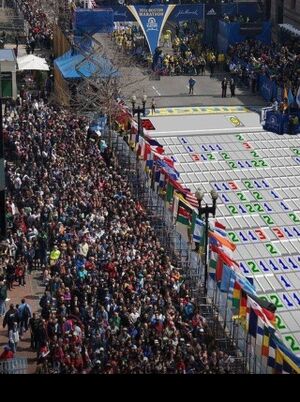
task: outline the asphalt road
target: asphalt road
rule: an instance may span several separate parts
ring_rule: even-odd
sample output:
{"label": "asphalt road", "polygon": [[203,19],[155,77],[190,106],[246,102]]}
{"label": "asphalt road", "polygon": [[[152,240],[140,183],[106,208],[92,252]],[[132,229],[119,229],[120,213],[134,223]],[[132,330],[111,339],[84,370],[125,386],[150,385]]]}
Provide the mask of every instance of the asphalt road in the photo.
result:
{"label": "asphalt road", "polygon": [[[188,84],[189,76],[184,76],[162,77],[158,80],[151,80],[149,74],[146,69],[136,64],[130,63],[125,66],[126,55],[120,53],[115,44],[109,38],[106,34],[97,34],[96,37],[103,45],[105,55],[115,64],[119,64],[118,68],[123,77],[122,94],[126,99],[130,99],[132,95],[141,96],[145,93],[150,99],[155,98],[157,107],[198,106],[227,106],[231,105],[236,106],[264,106],[267,104],[260,95],[254,95],[245,88],[236,88],[236,97],[231,98],[229,94],[226,99],[221,97],[221,81],[226,73],[217,70],[214,78],[209,78],[209,73],[207,70],[205,76],[195,76],[196,83],[193,96],[188,94]],[[230,93],[228,88],[228,94]]]}

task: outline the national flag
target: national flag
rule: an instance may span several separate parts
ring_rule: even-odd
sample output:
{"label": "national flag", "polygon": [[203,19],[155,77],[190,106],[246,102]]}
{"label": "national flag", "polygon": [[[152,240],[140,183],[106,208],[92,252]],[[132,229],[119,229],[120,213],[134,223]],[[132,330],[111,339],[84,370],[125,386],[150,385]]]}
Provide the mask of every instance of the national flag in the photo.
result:
{"label": "national flag", "polygon": [[283,372],[300,374],[300,357],[291,352],[287,346],[283,344],[281,340],[279,340],[276,336],[275,341],[277,346],[277,350],[280,350],[282,358],[283,358]]}
{"label": "national flag", "polygon": [[250,307],[248,318],[248,332],[252,337],[256,338],[257,330],[258,317],[255,311]]}
{"label": "national flag", "polygon": [[232,275],[234,274],[234,271],[227,266],[228,265],[223,265],[222,277],[221,280],[220,287],[220,291],[223,292],[229,293],[230,284]]}
{"label": "national flag", "polygon": [[176,222],[178,210],[179,202],[179,198],[177,194],[178,193],[175,193],[173,199],[173,211],[172,209],[173,215],[173,223],[175,224]]}
{"label": "national flag", "polygon": [[239,267],[239,264],[228,256],[221,248],[218,248],[218,252],[219,256],[224,264],[228,265],[229,267],[233,267],[235,270],[234,266]]}
{"label": "national flag", "polygon": [[247,279],[237,272],[236,273],[236,280],[240,285],[243,290],[249,294],[256,294],[256,290],[254,286],[252,285],[251,284]]}
{"label": "national flag", "polygon": [[160,158],[163,153],[165,152],[164,148],[160,146],[156,146],[156,147],[151,146],[151,147],[152,152],[157,156],[155,157]]}
{"label": "national flag", "polygon": [[170,203],[172,202],[174,193],[174,188],[170,182],[169,180],[167,184],[166,195],[166,201]]}
{"label": "national flag", "polygon": [[275,361],[274,374],[282,374],[283,368],[283,364],[284,360],[283,358],[283,354],[278,347],[275,352]]}
{"label": "national flag", "polygon": [[215,224],[215,228],[225,231],[226,227],[222,224],[216,220],[214,226]]}
{"label": "national flag", "polygon": [[275,364],[276,352],[277,346],[275,341],[275,337],[272,331],[268,327],[269,333],[269,352],[267,364],[268,368],[268,372],[272,374],[274,373]]}
{"label": "national flag", "polygon": [[256,355],[261,356],[262,354],[262,350],[264,331],[265,324],[261,319],[261,318],[257,316],[257,320],[256,337]]}
{"label": "national flag", "polygon": [[169,166],[166,162],[162,160],[158,160],[157,163],[159,167],[165,171],[168,175],[170,177],[175,180],[178,180],[180,175],[179,176],[179,172],[177,172],[175,168]]}
{"label": "national flag", "polygon": [[210,245],[210,249],[209,262],[208,272],[214,275],[215,275],[217,265],[218,255],[218,248],[214,245]]}
{"label": "national flag", "polygon": [[293,104],[295,99],[294,95],[293,94],[291,87],[288,92],[288,104],[289,106]]}
{"label": "national flag", "polygon": [[184,225],[189,226],[191,222],[193,209],[190,207],[180,199],[179,202],[178,208],[177,217],[176,221],[183,224]]}
{"label": "national flag", "polygon": [[233,314],[235,315],[239,312],[241,296],[241,290],[242,290],[241,286],[237,280],[235,279],[232,295],[232,306]]}
{"label": "national flag", "polygon": [[185,199],[194,207],[197,208],[199,207],[199,203],[195,195],[194,196],[191,192],[187,192],[185,195]]}
{"label": "national flag", "polygon": [[174,169],[174,161],[168,157],[164,156],[166,157],[163,157],[163,161],[170,167]]}
{"label": "national flag", "polygon": [[[205,229],[205,225],[203,221],[201,219],[197,218],[196,218],[193,230],[193,236],[192,238],[195,243],[197,243],[202,246],[204,245],[204,241],[205,235],[204,236]],[[193,212],[194,217],[196,213],[193,210]]]}
{"label": "national flag", "polygon": [[232,251],[235,251],[236,247],[236,245],[225,238],[220,234],[215,231],[209,230],[209,237],[214,239],[218,242],[223,246],[226,248],[228,248]]}
{"label": "national flag", "polygon": [[176,191],[182,193],[180,194],[185,194],[190,190],[185,189],[182,185],[181,183],[180,183],[176,180],[171,177],[169,177],[169,180],[170,182],[173,186]]}
{"label": "national flag", "polygon": [[275,327],[276,319],[274,311],[270,311],[266,308],[261,306],[263,303],[265,307],[270,303],[266,304],[266,302],[259,298],[252,294],[249,294],[248,302],[250,306],[263,321],[270,327]]}
{"label": "national flag", "polygon": [[159,184],[159,188],[161,192],[164,189],[165,185],[165,176],[166,176],[164,172],[162,172],[160,173]]}
{"label": "national flag", "polygon": [[149,144],[145,142],[144,149],[143,147],[143,152],[141,153],[141,157],[142,157],[144,161],[148,161],[148,157],[151,156],[151,148]]}
{"label": "national flag", "polygon": [[270,335],[271,335],[269,327],[266,325],[264,325],[264,331],[263,335],[262,348],[261,352],[262,356],[263,356],[268,358],[269,354],[269,349]]}
{"label": "national flag", "polygon": [[151,146],[156,147],[161,147],[162,149],[162,146],[157,140],[153,139],[146,135],[145,138],[146,140]]}
{"label": "national flag", "polygon": [[296,101],[298,105],[299,109],[300,107],[300,86],[299,86],[296,97]]}
{"label": "national flag", "polygon": [[247,293],[242,290],[241,291],[240,305],[239,310],[239,318],[244,319],[242,320],[246,319],[247,311]]}
{"label": "national flag", "polygon": [[216,269],[216,274],[215,276],[216,282],[220,282],[222,278],[223,272],[224,263],[222,258],[220,257],[220,253],[218,253],[218,257]]}

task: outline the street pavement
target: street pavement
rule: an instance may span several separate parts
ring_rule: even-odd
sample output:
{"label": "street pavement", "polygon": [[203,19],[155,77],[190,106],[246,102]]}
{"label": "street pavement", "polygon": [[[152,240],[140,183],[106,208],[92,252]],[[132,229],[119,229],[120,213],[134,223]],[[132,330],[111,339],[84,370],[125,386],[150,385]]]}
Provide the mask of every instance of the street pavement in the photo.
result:
{"label": "street pavement", "polygon": [[[149,99],[154,98],[158,108],[168,107],[191,106],[237,106],[242,105],[249,106],[266,106],[264,99],[258,94],[252,94],[248,89],[237,87],[235,97],[231,98],[229,88],[227,98],[221,98],[221,82],[226,74],[221,68],[217,70],[214,77],[210,78],[208,68],[203,76],[194,76],[196,83],[194,89],[194,95],[189,95],[188,82],[190,76],[166,76],[160,77],[160,80],[151,80],[148,69],[136,64],[130,63],[126,66],[123,61],[126,55],[118,50],[113,41],[109,38],[107,34],[98,34],[94,36],[102,43],[104,53],[117,67],[124,78],[123,79],[127,86],[123,88],[122,93],[125,99],[129,100],[133,94],[141,97],[145,93]],[[134,83],[131,86],[130,81]]]}

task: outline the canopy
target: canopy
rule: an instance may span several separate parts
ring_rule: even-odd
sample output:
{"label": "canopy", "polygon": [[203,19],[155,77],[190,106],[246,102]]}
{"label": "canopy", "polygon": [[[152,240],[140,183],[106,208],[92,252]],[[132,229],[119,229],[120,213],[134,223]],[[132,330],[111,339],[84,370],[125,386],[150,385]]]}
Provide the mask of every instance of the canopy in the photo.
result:
{"label": "canopy", "polygon": [[18,69],[19,71],[28,70],[32,70],[49,71],[49,67],[45,59],[31,54],[20,57],[17,58]]}
{"label": "canopy", "polygon": [[71,49],[63,55],[55,59],[54,64],[56,68],[58,68],[62,75],[66,79],[75,79],[82,78],[82,76],[89,77],[94,74],[101,78],[117,77],[119,74],[109,60],[99,55],[96,55],[91,58],[91,61],[87,60],[83,55],[76,52],[72,55]]}

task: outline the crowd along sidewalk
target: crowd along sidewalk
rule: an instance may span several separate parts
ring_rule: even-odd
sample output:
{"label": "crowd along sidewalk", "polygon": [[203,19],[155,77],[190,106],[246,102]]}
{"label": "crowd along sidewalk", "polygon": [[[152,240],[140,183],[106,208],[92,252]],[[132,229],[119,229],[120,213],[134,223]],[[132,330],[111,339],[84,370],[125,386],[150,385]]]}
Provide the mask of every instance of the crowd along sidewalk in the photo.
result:
{"label": "crowd along sidewalk", "polygon": [[[37,312],[40,310],[39,301],[44,292],[44,289],[41,285],[42,279],[42,275],[40,271],[34,271],[30,274],[27,274],[26,279],[26,286],[19,286],[15,281],[13,291],[8,291],[8,300],[6,303],[6,310],[8,310],[11,303],[15,305],[21,303],[21,299],[25,298],[26,302],[31,306],[33,312]],[[28,359],[28,368],[27,373],[31,374],[35,373],[36,367],[36,351],[33,351],[30,346],[30,329],[23,336],[18,345],[15,357],[22,357]],[[0,353],[2,353],[4,346],[8,344],[7,327],[3,329],[3,316],[0,320]]]}

